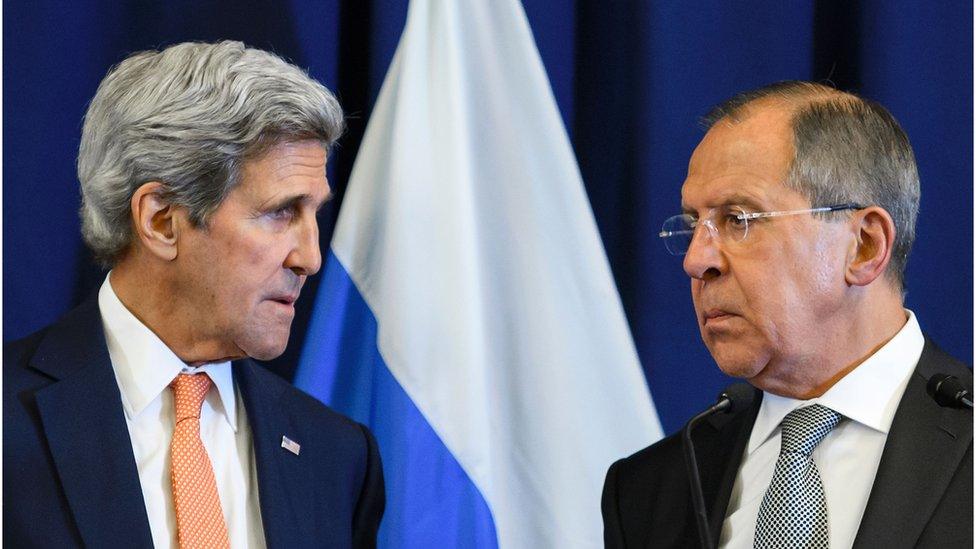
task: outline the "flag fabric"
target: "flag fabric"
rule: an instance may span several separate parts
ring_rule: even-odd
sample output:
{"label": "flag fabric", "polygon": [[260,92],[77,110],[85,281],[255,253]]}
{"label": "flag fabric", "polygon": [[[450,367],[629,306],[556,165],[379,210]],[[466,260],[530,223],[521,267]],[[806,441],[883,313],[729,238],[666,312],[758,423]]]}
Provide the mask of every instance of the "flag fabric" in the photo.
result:
{"label": "flag fabric", "polygon": [[379,539],[381,547],[601,547],[600,496],[605,473],[612,462],[659,439],[662,434],[571,147],[521,4],[517,1],[412,0],[406,26],[372,114],[343,201],[296,377],[296,384],[334,408],[369,426],[378,438],[386,481],[387,507]]}

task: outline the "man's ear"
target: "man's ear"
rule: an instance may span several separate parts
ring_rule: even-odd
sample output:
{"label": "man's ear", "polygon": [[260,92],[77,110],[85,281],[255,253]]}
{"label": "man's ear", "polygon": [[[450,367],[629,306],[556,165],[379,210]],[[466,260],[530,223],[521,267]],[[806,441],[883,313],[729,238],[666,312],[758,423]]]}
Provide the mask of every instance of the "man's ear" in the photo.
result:
{"label": "man's ear", "polygon": [[137,188],[130,201],[131,214],[136,238],[148,252],[163,260],[170,261],[177,257],[177,240],[178,230],[174,207],[163,198],[163,184],[155,181],[146,183]]}
{"label": "man's ear", "polygon": [[855,212],[852,221],[856,234],[856,242],[851,251],[845,275],[845,279],[849,284],[857,286],[866,286],[882,276],[891,258],[896,232],[894,221],[886,210],[877,206],[872,206]]}

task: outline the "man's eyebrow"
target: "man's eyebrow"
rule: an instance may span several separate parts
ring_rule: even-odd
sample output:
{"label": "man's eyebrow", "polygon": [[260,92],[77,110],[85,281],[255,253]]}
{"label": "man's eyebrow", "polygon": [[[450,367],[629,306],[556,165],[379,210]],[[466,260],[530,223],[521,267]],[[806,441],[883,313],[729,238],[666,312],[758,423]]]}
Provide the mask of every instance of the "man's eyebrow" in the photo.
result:
{"label": "man's eyebrow", "polygon": [[276,200],[270,199],[260,206],[260,210],[265,211],[275,211],[289,208],[301,202],[306,195],[297,195],[295,196],[289,196]]}
{"label": "man's eyebrow", "polygon": [[[311,195],[303,193],[298,195],[289,196],[276,201],[270,200],[261,206],[261,210],[268,211],[273,211],[287,209],[303,203],[314,203],[314,199]],[[317,214],[327,203],[333,199],[334,195],[331,191],[326,196],[316,207]]]}
{"label": "man's eyebrow", "polygon": [[762,203],[755,197],[736,193],[725,198],[723,202],[720,206],[728,206],[733,205],[746,206],[753,210],[762,210],[764,207]]}
{"label": "man's eyebrow", "polygon": [[[763,209],[764,205],[755,197],[749,195],[738,193],[734,193],[721,198],[720,202],[709,206],[709,208],[717,208],[735,205],[745,206],[758,211]],[[682,202],[682,213],[694,215],[697,211]]]}

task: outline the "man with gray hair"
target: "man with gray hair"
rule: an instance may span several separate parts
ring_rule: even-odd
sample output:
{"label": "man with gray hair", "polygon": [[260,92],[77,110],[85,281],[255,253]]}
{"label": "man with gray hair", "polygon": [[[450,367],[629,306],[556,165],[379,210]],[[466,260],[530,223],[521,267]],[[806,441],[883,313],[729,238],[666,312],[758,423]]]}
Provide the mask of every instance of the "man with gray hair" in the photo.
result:
{"label": "man with gray hair", "polygon": [[[709,130],[692,155],[682,190],[682,213],[665,221],[661,235],[670,253],[683,256],[702,339],[721,370],[754,386],[737,391],[731,410],[695,424],[690,437],[698,462],[684,461],[681,437],[674,435],[612,465],[607,475],[602,502],[607,547],[759,547],[973,547],[972,402],[961,391],[972,389],[972,370],[939,350],[921,331],[919,319],[904,307],[904,271],[913,241],[920,191],[914,156],[906,134],[884,107],[848,93],[808,82],[782,82],[736,96],[715,108],[705,121]],[[705,509],[696,513],[690,481],[698,470]]]}
{"label": "man with gray hair", "polygon": [[327,151],[344,129],[341,109],[331,93],[300,70],[272,54],[233,42],[187,43],[131,55],[105,76],[86,114],[78,160],[84,240],[110,271],[98,293],[53,325],[4,347],[4,543],[19,547],[111,546],[116,547],[373,547],[384,506],[383,476],[375,439],[366,428],[334,412],[251,361],[279,357],[286,345],[300,289],[321,266],[316,213],[331,195],[326,176]]}

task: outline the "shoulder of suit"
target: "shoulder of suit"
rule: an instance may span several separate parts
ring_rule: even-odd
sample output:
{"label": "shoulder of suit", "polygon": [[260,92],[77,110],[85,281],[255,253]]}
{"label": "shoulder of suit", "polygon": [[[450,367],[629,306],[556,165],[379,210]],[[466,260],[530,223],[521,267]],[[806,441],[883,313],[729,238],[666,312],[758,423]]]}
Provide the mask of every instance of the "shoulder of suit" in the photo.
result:
{"label": "shoulder of suit", "polygon": [[942,373],[955,376],[961,380],[967,386],[972,387],[973,383],[973,373],[971,367],[945,352],[927,335],[925,335],[925,346],[923,351],[922,360],[928,360],[938,364],[933,366]]}
{"label": "shoulder of suit", "polygon": [[299,389],[284,379],[251,360],[244,360],[241,365],[250,368],[251,381],[259,384],[261,392],[274,397],[273,403],[289,420],[293,435],[288,437],[301,443],[303,448],[303,454],[307,450],[314,455],[342,455],[357,461],[368,460],[368,455],[375,450],[376,442],[367,427],[330,408],[315,398]]}
{"label": "shoulder of suit", "polygon": [[[617,461],[614,465],[618,474],[624,474],[631,472],[638,474],[646,474],[653,471],[670,471],[676,467],[684,468],[682,430],[679,431],[627,457]],[[744,426],[744,422],[753,422],[761,400],[761,393],[757,390],[757,398],[744,409],[722,414],[716,414],[697,424],[694,428],[691,435],[696,447],[703,443],[714,443],[718,440],[736,436]]]}
{"label": "shoulder of suit", "polygon": [[343,428],[351,428],[357,431],[361,430],[361,424],[334,410],[273,372],[251,360],[243,361],[249,365],[260,384],[270,390],[273,394],[277,394],[279,399],[284,401],[291,410],[306,421],[323,422]]}
{"label": "shoulder of suit", "polygon": [[3,344],[3,372],[2,377],[5,406],[8,398],[25,390],[34,390],[47,385],[53,381],[50,377],[28,366],[37,352],[37,350],[50,330],[51,326],[47,326],[23,338]]}
{"label": "shoulder of suit", "polygon": [[618,476],[623,479],[634,476],[644,477],[650,472],[669,467],[676,463],[681,464],[682,455],[680,431],[662,439],[651,445],[640,450],[629,456],[620,459],[612,465]]}
{"label": "shoulder of suit", "polygon": [[18,364],[32,356],[50,328],[49,325],[37,331],[17,340],[3,343],[3,356],[4,370],[16,363]]}

